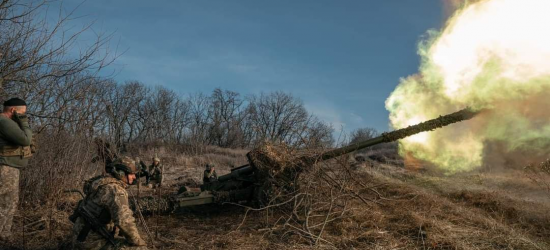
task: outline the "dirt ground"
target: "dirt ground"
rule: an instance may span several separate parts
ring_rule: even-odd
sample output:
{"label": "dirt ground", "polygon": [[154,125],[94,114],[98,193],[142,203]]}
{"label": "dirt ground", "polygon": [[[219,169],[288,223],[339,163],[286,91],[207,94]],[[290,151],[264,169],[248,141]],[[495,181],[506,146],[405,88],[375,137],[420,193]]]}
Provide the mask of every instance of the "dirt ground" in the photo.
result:
{"label": "dirt ground", "polygon": [[[364,181],[368,186],[357,189],[357,194],[365,198],[366,202],[358,199],[352,201],[348,211],[341,217],[327,224],[316,243],[289,229],[273,228],[272,220],[278,217],[277,212],[255,211],[246,212],[245,208],[232,205],[206,205],[183,210],[168,214],[145,214],[145,222],[138,225],[144,238],[149,244],[150,249],[461,249],[550,249],[550,192],[521,170],[484,169],[476,172],[447,176],[436,171],[408,170],[398,164],[382,164],[374,161],[356,162],[350,157],[355,177]],[[66,216],[79,198],[71,195],[52,212],[22,210],[16,218],[16,228],[24,228],[15,232],[18,241],[13,244],[13,249],[55,249],[67,239],[71,225]],[[222,151],[194,158],[164,156],[167,180],[166,184],[161,190],[151,190],[141,186],[140,195],[154,195],[175,193],[180,185],[200,184],[203,162],[215,162],[219,174],[229,173],[230,165],[237,166],[246,162],[244,155],[246,151]],[[136,187],[132,187],[132,192],[137,192]]]}

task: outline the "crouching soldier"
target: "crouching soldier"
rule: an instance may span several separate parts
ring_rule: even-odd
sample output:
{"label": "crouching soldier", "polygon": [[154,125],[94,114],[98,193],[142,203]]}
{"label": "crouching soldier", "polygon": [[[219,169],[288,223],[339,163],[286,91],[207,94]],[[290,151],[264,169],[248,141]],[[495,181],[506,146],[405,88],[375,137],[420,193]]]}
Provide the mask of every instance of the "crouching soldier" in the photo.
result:
{"label": "crouching soldier", "polygon": [[206,164],[206,167],[204,171],[203,178],[203,182],[204,184],[217,181],[218,179],[218,177],[214,167],[212,164]]}
{"label": "crouching soldier", "polygon": [[79,202],[77,207],[70,219],[74,222],[73,231],[73,249],[147,249],[145,241],[140,236],[134,219],[132,210],[130,208],[126,188],[135,181],[137,169],[133,160],[127,157],[123,157],[115,160],[106,166],[107,175],[98,176],[86,181],[84,188],[85,198]]}
{"label": "crouching soldier", "polygon": [[156,157],[153,158],[153,162],[149,167],[149,174],[154,186],[161,186],[163,181],[163,177],[164,169],[163,165],[161,163],[160,158]]}

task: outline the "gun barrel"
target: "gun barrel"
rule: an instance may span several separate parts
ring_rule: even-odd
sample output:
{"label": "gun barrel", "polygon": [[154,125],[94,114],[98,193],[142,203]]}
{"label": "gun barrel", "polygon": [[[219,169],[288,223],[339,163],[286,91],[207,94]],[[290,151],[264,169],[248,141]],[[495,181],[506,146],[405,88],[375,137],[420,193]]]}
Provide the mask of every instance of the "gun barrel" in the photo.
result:
{"label": "gun barrel", "polygon": [[322,161],[334,158],[351,152],[372,146],[383,143],[392,142],[421,132],[430,131],[455,123],[471,119],[481,112],[481,110],[476,111],[469,108],[467,108],[456,112],[414,125],[401,129],[385,133],[377,137],[361,142],[326,152],[320,155],[317,159]]}
{"label": "gun barrel", "polygon": [[222,182],[225,181],[232,179],[235,179],[241,176],[244,176],[250,174],[254,172],[254,168],[248,164],[232,169],[230,173],[218,177],[218,181]]}

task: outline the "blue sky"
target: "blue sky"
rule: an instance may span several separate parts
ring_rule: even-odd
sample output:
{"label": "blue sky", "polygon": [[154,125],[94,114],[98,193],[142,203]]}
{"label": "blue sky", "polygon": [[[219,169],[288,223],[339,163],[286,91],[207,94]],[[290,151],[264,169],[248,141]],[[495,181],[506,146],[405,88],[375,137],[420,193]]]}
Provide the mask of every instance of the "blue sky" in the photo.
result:
{"label": "blue sky", "polygon": [[[272,0],[143,1],[131,0],[65,0],[62,7],[67,11],[79,6],[71,23],[75,28],[95,21],[93,32],[114,33],[113,46],[118,45],[120,51],[127,50],[110,69],[116,71],[115,79],[120,82],[136,80],[148,85],[162,85],[183,95],[200,91],[208,94],[217,87],[238,92],[244,95],[278,90],[291,93],[301,99],[309,110],[325,121],[331,123],[337,132],[343,128],[347,132],[360,127],[373,127],[380,131],[388,131],[388,114],[383,103],[402,78],[417,72],[418,66],[417,44],[429,29],[439,29],[445,20],[444,0]],[[82,45],[94,34],[90,31],[82,37]]]}

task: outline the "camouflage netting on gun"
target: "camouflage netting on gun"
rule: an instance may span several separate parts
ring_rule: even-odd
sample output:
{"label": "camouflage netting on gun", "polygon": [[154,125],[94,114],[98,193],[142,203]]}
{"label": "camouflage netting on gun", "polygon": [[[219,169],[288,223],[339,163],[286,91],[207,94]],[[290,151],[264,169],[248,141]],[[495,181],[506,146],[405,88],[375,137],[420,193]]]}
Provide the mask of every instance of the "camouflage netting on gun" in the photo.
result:
{"label": "camouflage netting on gun", "polygon": [[391,132],[385,133],[382,134],[385,142],[390,142],[395,141],[419,133],[427,131],[431,131],[448,125],[470,119],[477,115],[481,111],[474,111],[468,108],[466,108],[457,112],[424,122]]}
{"label": "camouflage netting on gun", "polygon": [[293,169],[305,166],[309,164],[306,159],[311,158],[316,154],[300,152],[289,147],[285,144],[278,144],[266,143],[249,152],[247,156],[250,162],[259,170],[272,176],[278,175],[288,169]]}
{"label": "camouflage netting on gun", "polygon": [[[142,213],[150,214],[151,213],[160,213],[171,212],[172,210],[172,203],[169,197],[152,197],[148,196],[150,197],[141,197],[139,200],[139,209],[140,207]],[[137,207],[134,199],[131,199],[130,205],[132,210],[135,211]]]}

